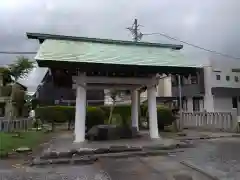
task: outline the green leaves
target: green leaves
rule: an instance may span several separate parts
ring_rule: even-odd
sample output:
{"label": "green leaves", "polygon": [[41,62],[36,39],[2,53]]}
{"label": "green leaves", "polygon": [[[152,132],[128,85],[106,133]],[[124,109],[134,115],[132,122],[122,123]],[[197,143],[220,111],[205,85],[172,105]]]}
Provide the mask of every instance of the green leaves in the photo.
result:
{"label": "green leaves", "polygon": [[19,78],[23,78],[27,76],[29,72],[33,71],[32,70],[35,66],[35,62],[31,61],[27,58],[23,56],[19,56],[21,57],[18,57],[16,61],[12,64],[11,63],[8,67],[10,75],[14,77],[16,82]]}

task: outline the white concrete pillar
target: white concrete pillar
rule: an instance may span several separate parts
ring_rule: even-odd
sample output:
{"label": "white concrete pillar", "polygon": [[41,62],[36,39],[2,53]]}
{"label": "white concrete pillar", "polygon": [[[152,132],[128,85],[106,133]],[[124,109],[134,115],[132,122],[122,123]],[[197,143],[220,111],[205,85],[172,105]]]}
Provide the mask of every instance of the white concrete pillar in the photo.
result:
{"label": "white concrete pillar", "polygon": [[190,98],[187,98],[187,112],[193,112],[193,102],[192,97],[188,97]]}
{"label": "white concrete pillar", "polygon": [[157,118],[157,114],[156,97],[156,87],[154,86],[152,86],[147,88],[148,105],[149,121],[149,125],[150,137],[156,139],[154,138],[159,138],[158,125]]}
{"label": "white concrete pillar", "polygon": [[131,93],[131,113],[132,127],[136,127],[137,129],[138,131],[139,129],[139,123],[138,118],[139,118],[138,114],[139,106],[139,94],[138,90],[133,90]]}
{"label": "white concrete pillar", "polygon": [[208,112],[214,112],[214,101],[212,93],[212,67],[210,66],[206,66],[208,67],[204,67],[204,85],[205,89],[204,104],[204,109]]}
{"label": "white concrete pillar", "polygon": [[84,74],[81,74],[77,83],[76,96],[76,103],[75,120],[75,141],[73,142],[83,142],[85,139],[85,130],[86,112],[86,90],[84,80]]}

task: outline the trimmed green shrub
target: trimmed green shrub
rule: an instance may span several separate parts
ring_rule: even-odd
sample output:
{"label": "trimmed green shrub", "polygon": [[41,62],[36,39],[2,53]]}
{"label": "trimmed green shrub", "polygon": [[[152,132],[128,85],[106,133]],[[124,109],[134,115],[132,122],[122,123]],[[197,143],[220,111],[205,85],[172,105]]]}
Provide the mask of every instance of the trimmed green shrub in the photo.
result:
{"label": "trimmed green shrub", "polygon": [[101,108],[97,107],[88,107],[87,109],[86,118],[86,122],[87,130],[91,129],[93,126],[101,124],[104,124],[105,117],[105,113],[104,112]]}
{"label": "trimmed green shrub", "polygon": [[[36,114],[36,118],[42,119],[41,120],[42,122],[55,123],[59,123],[74,122],[75,118],[75,107],[73,106],[41,106],[43,107],[38,107],[35,112]],[[97,107],[89,107],[87,108],[86,117],[86,123],[87,129],[91,128],[92,126],[100,124],[104,124],[105,115],[101,108]]]}
{"label": "trimmed green shrub", "polygon": [[141,116],[146,117],[148,117],[148,106],[145,104],[143,104],[143,106],[142,104],[140,108]]}
{"label": "trimmed green shrub", "polygon": [[168,126],[172,124],[175,120],[175,118],[173,114],[171,109],[167,107],[162,106],[158,106],[157,109],[158,126],[159,129],[164,129],[164,126]]}
{"label": "trimmed green shrub", "polygon": [[[130,123],[131,117],[131,105],[117,105],[114,107],[113,114],[117,115],[115,114],[117,114],[121,116],[122,123],[120,124],[124,125],[128,125],[132,123]],[[111,106],[101,106],[101,108],[105,113],[105,115],[108,119],[110,112]],[[119,125],[119,122],[118,123]]]}
{"label": "trimmed green shrub", "polygon": [[[36,108],[36,118],[40,118],[42,122],[58,123],[73,122],[74,122],[75,118],[75,107],[73,106],[43,106],[45,107],[40,107]],[[95,125],[104,124],[104,121],[107,121],[109,116],[111,106],[102,106],[100,107],[89,107],[87,108],[86,117],[86,122],[87,130],[94,126]],[[112,123],[119,126],[119,125],[124,126],[130,126],[131,124],[131,105],[117,105],[114,107],[113,114],[113,118]],[[164,127],[170,125],[174,122],[175,118],[173,114],[172,113],[171,109],[168,108],[163,106],[158,106],[157,109],[157,113],[158,123],[159,129],[163,129]],[[147,105],[142,105],[141,108],[141,115],[147,122],[148,120],[148,110]]]}
{"label": "trimmed green shrub", "polygon": [[131,118],[131,105],[119,105],[115,107],[113,111],[113,114],[117,114],[121,115],[122,120],[122,124],[123,126],[131,124],[130,122]]}
{"label": "trimmed green shrub", "polygon": [[[164,129],[164,126],[168,126],[172,124],[174,122],[175,118],[173,114],[171,109],[167,107],[160,105],[157,106],[157,111],[158,127],[160,129]],[[143,120],[148,122],[149,117],[148,112],[148,106],[144,104],[144,105],[141,106],[141,115]]]}
{"label": "trimmed green shrub", "polygon": [[40,118],[42,121],[43,122],[47,122],[64,123],[68,121],[68,113],[66,113],[72,109],[73,111],[73,115],[75,110],[74,107],[62,106],[47,106],[43,107],[40,107],[36,108],[36,118]]}
{"label": "trimmed green shrub", "polygon": [[117,126],[122,126],[123,125],[122,122],[123,124],[122,118],[120,114],[113,114],[112,119],[112,124],[116,125]]}

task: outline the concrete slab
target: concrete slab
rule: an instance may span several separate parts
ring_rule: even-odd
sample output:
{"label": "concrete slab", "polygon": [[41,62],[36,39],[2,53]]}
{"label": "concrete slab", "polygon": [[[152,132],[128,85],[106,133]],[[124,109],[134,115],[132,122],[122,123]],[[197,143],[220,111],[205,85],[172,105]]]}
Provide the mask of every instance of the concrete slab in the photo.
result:
{"label": "concrete slab", "polygon": [[180,143],[180,141],[168,138],[165,138],[157,140],[153,140],[148,137],[139,138],[133,139],[126,139],[107,141],[93,141],[95,142],[90,141],[86,141],[82,143],[73,143],[73,135],[69,133],[64,133],[66,134],[61,134],[55,139],[53,139],[49,147],[44,151],[56,151],[61,152],[68,151],[74,149],[89,149],[104,148],[108,148],[112,146],[123,146],[136,147],[165,146],[169,146],[174,145]]}

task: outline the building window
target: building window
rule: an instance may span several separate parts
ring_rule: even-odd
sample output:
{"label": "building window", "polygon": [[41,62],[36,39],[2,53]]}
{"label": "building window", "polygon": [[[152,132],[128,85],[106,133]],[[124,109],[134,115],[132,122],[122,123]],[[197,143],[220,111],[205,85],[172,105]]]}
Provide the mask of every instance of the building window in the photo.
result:
{"label": "building window", "polygon": [[229,81],[230,80],[230,76],[226,76],[226,80]]}
{"label": "building window", "polygon": [[193,111],[200,111],[200,99],[198,98],[193,98]]}
{"label": "building window", "polygon": [[182,109],[185,111],[189,110],[187,108],[187,99],[183,99],[182,105]]}
{"label": "building window", "polygon": [[238,103],[237,99],[239,98],[235,97],[232,97],[232,107],[234,108],[238,108]]}
{"label": "building window", "polygon": [[198,77],[196,76],[191,76],[191,84],[198,84]]}
{"label": "building window", "polygon": [[235,82],[239,82],[239,80],[238,76],[235,76]]}
{"label": "building window", "polygon": [[216,80],[220,80],[221,78],[221,76],[220,75],[216,75]]}
{"label": "building window", "polygon": [[178,82],[177,81],[177,77],[176,76],[172,76],[171,80],[172,78],[172,86],[177,86]]}

